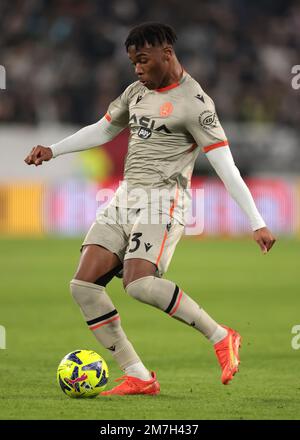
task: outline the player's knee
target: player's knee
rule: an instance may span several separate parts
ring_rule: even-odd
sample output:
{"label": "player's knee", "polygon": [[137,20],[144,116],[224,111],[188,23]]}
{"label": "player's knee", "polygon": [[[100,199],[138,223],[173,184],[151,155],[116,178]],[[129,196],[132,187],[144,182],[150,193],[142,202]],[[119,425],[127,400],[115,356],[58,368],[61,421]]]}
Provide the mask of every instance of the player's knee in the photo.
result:
{"label": "player's knee", "polygon": [[133,281],[126,286],[125,289],[128,294],[134,298],[142,302],[153,305],[152,292],[153,282],[155,278],[154,276],[146,276]]}
{"label": "player's knee", "polygon": [[[100,276],[96,276],[94,272],[96,271],[94,271],[90,272],[85,270],[80,270],[76,272],[73,279],[95,284],[104,287],[111,281],[114,276],[118,276],[119,278],[122,271],[123,266],[124,265],[120,264],[118,265],[112,269],[106,272],[102,271],[103,272]],[[98,272],[101,272],[101,268],[99,269],[98,267]]]}
{"label": "player's knee", "polygon": [[[96,284],[76,279],[72,279],[70,283],[70,291],[75,301],[79,306],[88,324],[102,322],[105,318],[107,326],[106,327],[106,331],[111,332],[119,331],[120,327],[120,318],[116,309],[110,298],[103,287]],[[107,316],[113,317],[112,319],[107,321]]]}
{"label": "player's knee", "polygon": [[70,291],[73,298],[76,302],[76,303],[82,307],[83,306],[88,306],[90,302],[93,302],[95,291],[92,286],[98,287],[94,284],[83,280],[75,279],[75,278],[70,281]]}
{"label": "player's knee", "polygon": [[118,265],[109,271],[105,273],[99,277],[94,281],[94,283],[100,286],[106,287],[107,284],[112,280],[114,276],[120,277],[122,276],[122,272],[123,266],[124,265],[120,264]]}
{"label": "player's knee", "polygon": [[74,275],[73,278],[74,279],[70,281],[77,280],[85,282],[91,282],[91,283],[95,281],[95,275],[92,273],[90,274],[85,271],[79,269]]}

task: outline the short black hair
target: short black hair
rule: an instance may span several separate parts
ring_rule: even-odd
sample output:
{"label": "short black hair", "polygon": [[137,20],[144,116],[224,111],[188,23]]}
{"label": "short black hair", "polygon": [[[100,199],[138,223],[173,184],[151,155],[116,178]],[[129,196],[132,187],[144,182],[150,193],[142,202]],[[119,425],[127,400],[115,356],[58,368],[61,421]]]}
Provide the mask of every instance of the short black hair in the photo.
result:
{"label": "short black hair", "polygon": [[125,42],[125,46],[127,51],[128,51],[129,46],[134,45],[138,49],[142,47],[147,43],[153,46],[160,45],[167,43],[173,46],[177,39],[177,35],[172,27],[168,25],[156,22],[147,22],[139,25],[133,28],[130,32]]}

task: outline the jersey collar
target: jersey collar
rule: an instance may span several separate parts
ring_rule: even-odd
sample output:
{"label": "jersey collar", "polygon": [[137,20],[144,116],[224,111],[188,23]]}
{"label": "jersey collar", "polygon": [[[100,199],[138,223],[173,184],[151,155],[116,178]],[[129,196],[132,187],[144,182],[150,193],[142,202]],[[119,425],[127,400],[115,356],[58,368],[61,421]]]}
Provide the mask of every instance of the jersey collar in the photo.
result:
{"label": "jersey collar", "polygon": [[157,92],[164,92],[175,88],[181,85],[181,84],[184,80],[187,74],[185,70],[183,68],[181,79],[177,82],[162,88],[156,89],[154,90]]}

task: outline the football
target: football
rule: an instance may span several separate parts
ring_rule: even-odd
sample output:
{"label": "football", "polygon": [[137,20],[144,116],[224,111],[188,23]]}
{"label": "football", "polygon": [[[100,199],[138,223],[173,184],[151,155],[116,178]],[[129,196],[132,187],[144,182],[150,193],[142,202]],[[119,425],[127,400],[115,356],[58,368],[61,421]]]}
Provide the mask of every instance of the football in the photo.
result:
{"label": "football", "polygon": [[107,364],[101,356],[95,352],[90,350],[77,350],[67,354],[61,361],[57,369],[57,381],[63,392],[68,396],[72,398],[87,398],[96,397],[106,386],[109,377]]}

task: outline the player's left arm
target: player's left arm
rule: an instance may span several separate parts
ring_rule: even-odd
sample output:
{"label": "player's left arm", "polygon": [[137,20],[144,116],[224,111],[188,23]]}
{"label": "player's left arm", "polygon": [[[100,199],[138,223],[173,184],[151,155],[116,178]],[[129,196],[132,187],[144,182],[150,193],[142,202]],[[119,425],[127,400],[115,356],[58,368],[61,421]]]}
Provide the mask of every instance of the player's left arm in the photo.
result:
{"label": "player's left arm", "polygon": [[[260,247],[264,254],[268,252],[275,242],[275,238],[266,226],[266,225],[256,206],[249,189],[241,176],[239,171],[234,162],[225,133],[218,119],[215,108],[214,103],[210,97],[201,91],[202,99],[194,99],[193,105],[186,108],[186,128],[193,137],[198,146],[202,146],[203,151],[230,194],[238,204],[248,217],[253,233],[253,237]],[[191,99],[195,98],[194,95]]]}
{"label": "player's left arm", "polygon": [[218,175],[220,177],[229,193],[239,205],[249,219],[253,232],[253,237],[260,247],[264,254],[268,252],[276,241],[273,235],[266,226],[266,225],[256,206],[250,191],[240,174],[240,173],[234,162],[231,152],[228,146],[224,146],[219,148],[214,149],[207,152],[206,156]]}

